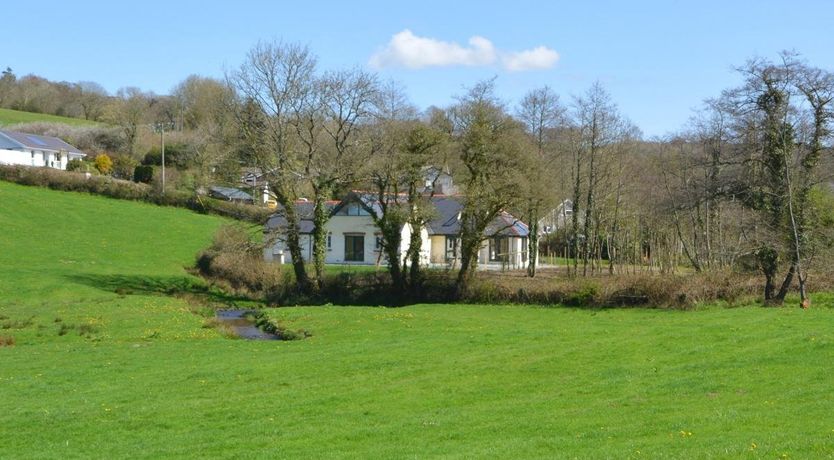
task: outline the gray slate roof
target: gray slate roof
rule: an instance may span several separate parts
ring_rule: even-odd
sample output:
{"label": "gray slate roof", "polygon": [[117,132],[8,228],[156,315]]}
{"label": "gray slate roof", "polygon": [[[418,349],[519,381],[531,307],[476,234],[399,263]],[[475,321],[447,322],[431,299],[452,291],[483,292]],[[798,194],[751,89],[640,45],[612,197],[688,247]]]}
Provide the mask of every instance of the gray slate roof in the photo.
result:
{"label": "gray slate roof", "polygon": [[[314,203],[310,201],[299,201],[295,203],[296,211],[299,217],[299,233],[304,234],[311,234],[314,228],[313,219]],[[287,221],[283,211],[283,207],[279,204],[277,212],[270,217],[266,224],[266,230],[269,231],[287,227]],[[325,205],[330,213],[334,212],[333,211],[340,202],[332,201],[328,201]]]}
{"label": "gray slate roof", "polygon": [[251,195],[238,189],[230,187],[216,186],[211,186],[209,190],[212,196],[219,197],[227,200],[231,200],[248,201],[252,203],[253,199]]}
{"label": "gray slate roof", "polygon": [[[428,225],[429,234],[440,235],[454,236],[459,234],[461,226],[459,218],[463,205],[458,197],[448,196],[437,196],[432,198],[432,202],[437,212],[437,216]],[[507,212],[503,212],[490,223],[485,232],[486,236],[510,236],[525,237],[529,235],[529,230],[526,224],[522,222]]]}
{"label": "gray slate roof", "polygon": [[[430,199],[436,210],[435,218],[428,225],[427,231],[431,235],[441,235],[454,236],[459,235],[461,225],[458,217],[462,209],[462,203],[458,197],[448,196],[436,196]],[[488,227],[485,232],[487,236],[509,236],[526,237],[530,234],[527,225],[504,211]],[[337,211],[349,200],[357,199],[370,209],[378,210],[378,204],[374,195],[369,193],[352,192],[344,201],[331,201],[326,203],[331,214]],[[306,201],[296,202],[296,209],[300,217],[299,230],[301,234],[311,234],[313,229],[312,215],[314,206],[312,202]],[[279,206],[279,211],[270,218],[265,226],[267,231],[283,228],[288,224]]]}
{"label": "gray slate roof", "polygon": [[434,219],[428,225],[429,234],[436,235],[447,235],[452,236],[460,234],[460,222],[458,217],[462,209],[462,203],[455,197],[433,197],[431,201],[435,208],[437,213]]}
{"label": "gray slate roof", "polygon": [[5,148],[34,150],[63,151],[76,154],[85,155],[86,154],[70,144],[56,137],[37,135],[11,131],[2,130],[0,133],[0,145]]}

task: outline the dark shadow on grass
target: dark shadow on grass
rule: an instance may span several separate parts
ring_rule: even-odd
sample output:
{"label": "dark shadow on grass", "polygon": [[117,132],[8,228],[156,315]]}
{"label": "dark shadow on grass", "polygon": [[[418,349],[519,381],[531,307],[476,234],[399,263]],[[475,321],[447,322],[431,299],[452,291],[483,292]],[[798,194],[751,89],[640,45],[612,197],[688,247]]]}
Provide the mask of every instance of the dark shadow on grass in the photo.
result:
{"label": "dark shadow on grass", "polygon": [[186,276],[154,276],[120,275],[80,274],[65,276],[69,281],[122,295],[156,295],[177,297],[212,304],[234,305],[238,302],[249,301],[248,298],[233,295],[211,288],[200,281]]}

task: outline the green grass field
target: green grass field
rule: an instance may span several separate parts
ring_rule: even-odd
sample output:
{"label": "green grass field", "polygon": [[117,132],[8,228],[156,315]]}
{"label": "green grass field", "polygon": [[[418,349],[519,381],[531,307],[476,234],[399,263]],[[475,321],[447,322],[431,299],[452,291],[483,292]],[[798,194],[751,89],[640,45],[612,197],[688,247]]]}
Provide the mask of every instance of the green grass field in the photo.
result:
{"label": "green grass field", "polygon": [[207,244],[222,219],[176,209],[0,183],[0,337],[15,337],[15,346],[0,347],[0,458],[153,458],[176,457],[241,458],[473,458],[834,458],[834,312],[832,295],[816,296],[813,310],[706,307],[689,312],[634,309],[594,311],[563,308],[453,305],[420,305],[397,309],[362,307],[299,307],[270,310],[270,315],[292,327],[309,329],[314,337],[296,342],[255,342],[223,338],[216,330],[202,328],[203,320],[185,301],[165,294],[171,290],[187,291],[202,283],[185,272],[196,251]]}
{"label": "green grass field", "polygon": [[77,126],[84,126],[97,125],[98,123],[82,119],[28,112],[0,108],[0,126],[22,123],[39,122],[47,122],[60,123]]}

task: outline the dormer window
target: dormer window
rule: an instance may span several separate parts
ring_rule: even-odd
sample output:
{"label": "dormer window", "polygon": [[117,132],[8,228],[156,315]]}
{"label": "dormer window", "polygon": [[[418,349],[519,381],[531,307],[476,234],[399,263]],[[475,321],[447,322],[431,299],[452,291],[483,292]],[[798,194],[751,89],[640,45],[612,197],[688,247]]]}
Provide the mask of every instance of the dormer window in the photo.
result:
{"label": "dormer window", "polygon": [[343,211],[344,215],[353,216],[366,216],[370,214],[366,211],[363,207],[357,203],[349,203]]}

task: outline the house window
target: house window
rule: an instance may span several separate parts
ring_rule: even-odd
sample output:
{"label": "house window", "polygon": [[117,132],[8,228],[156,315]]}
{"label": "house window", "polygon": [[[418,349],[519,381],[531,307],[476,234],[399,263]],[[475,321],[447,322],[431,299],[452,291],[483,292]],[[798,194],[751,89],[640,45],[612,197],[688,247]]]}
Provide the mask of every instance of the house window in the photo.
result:
{"label": "house window", "polygon": [[354,216],[368,216],[369,214],[360,204],[356,203],[350,203],[344,208],[343,215]]}
{"label": "house window", "polygon": [[349,234],[345,236],[345,255],[344,260],[351,262],[364,262],[364,234],[355,234],[351,235]]}
{"label": "house window", "polygon": [[528,241],[527,237],[523,237],[521,240],[521,247],[522,263],[526,263],[528,259],[528,249],[529,251],[528,245]]}
{"label": "house window", "polygon": [[453,260],[457,258],[458,238],[454,236],[446,236],[446,252],[445,256],[447,261]]}
{"label": "house window", "polygon": [[375,236],[375,251],[380,251],[382,248],[382,236],[378,234],[376,235]]}
{"label": "house window", "polygon": [[326,242],[326,246],[328,251],[332,251],[332,233],[328,233],[327,236]]}
{"label": "house window", "polygon": [[60,163],[62,161],[62,157],[61,153],[57,153],[56,156],[56,161]]}
{"label": "house window", "polygon": [[508,260],[509,246],[509,239],[505,237],[495,237],[489,239],[489,261],[494,262],[504,262]]}
{"label": "house window", "polygon": [[35,153],[33,149],[31,152],[31,159],[34,159],[35,157]]}

